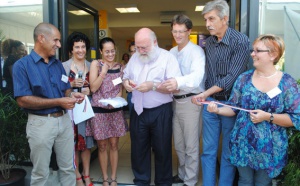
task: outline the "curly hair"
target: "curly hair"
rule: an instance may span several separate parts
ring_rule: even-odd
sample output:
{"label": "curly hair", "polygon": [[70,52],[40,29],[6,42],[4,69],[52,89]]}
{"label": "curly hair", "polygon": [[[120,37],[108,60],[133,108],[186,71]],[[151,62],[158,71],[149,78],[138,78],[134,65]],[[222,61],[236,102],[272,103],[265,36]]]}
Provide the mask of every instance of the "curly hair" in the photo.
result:
{"label": "curly hair", "polygon": [[90,48],[90,41],[88,37],[84,34],[80,32],[76,32],[76,31],[69,35],[69,36],[67,40],[68,50],[71,53],[73,51],[73,47],[75,42],[84,42],[86,46],[86,50],[89,50]]}

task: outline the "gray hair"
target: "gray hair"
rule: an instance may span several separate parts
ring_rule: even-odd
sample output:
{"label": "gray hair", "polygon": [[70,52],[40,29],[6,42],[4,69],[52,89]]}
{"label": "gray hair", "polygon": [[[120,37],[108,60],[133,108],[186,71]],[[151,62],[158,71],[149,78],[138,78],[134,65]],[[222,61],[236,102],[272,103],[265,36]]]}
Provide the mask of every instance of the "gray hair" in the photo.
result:
{"label": "gray hair", "polygon": [[156,34],[152,31],[150,33],[150,37],[153,42],[156,40],[157,40]]}
{"label": "gray hair", "polygon": [[206,4],[202,12],[202,16],[203,15],[211,11],[216,10],[218,13],[218,15],[221,19],[225,17],[223,16],[228,16],[229,18],[229,7],[228,3],[224,0],[214,0],[212,1],[211,1],[207,3]]}

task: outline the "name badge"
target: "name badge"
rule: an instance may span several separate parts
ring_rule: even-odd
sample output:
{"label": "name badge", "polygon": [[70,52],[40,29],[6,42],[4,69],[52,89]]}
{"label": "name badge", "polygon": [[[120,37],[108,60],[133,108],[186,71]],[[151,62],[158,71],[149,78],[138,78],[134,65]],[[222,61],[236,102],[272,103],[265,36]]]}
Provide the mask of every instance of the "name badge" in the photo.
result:
{"label": "name badge", "polygon": [[282,92],[278,87],[276,87],[274,88],[268,92],[267,91],[267,95],[270,96],[268,97],[272,99],[273,98]]}
{"label": "name badge", "polygon": [[67,76],[63,74],[61,78],[61,82],[62,81],[66,83],[68,83],[68,77]]}
{"label": "name badge", "polygon": [[114,85],[115,86],[123,82],[122,81],[122,80],[120,76],[119,78],[117,78],[113,80],[112,81]]}

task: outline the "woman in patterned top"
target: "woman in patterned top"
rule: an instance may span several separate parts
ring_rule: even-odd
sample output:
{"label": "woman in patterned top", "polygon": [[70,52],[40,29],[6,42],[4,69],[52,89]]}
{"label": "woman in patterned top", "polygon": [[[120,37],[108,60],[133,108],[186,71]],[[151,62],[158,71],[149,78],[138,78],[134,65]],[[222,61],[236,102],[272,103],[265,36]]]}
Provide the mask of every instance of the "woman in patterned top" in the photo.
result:
{"label": "woman in patterned top", "polygon": [[[89,50],[90,46],[90,41],[88,37],[84,34],[80,32],[74,32],[68,36],[68,49],[72,57],[67,61],[63,63],[66,73],[69,77],[69,81],[74,91],[79,91],[86,95],[90,98],[91,94],[89,83],[89,77],[90,63],[85,58],[87,50]],[[83,177],[86,186],[93,186],[89,175],[91,151],[90,150],[94,145],[93,136],[86,136],[86,129],[87,121],[84,121],[74,126],[75,150],[75,162],[77,167],[75,171],[76,175],[76,186],[84,186],[82,178]],[[83,175],[80,174],[79,169],[79,160],[81,154],[83,169]]]}
{"label": "woman in patterned top", "polygon": [[231,141],[230,145],[231,153],[230,162],[237,167],[239,172],[239,186],[248,185],[264,185],[268,186],[272,185],[272,179],[280,174],[287,162],[288,136],[286,132],[287,127],[294,127],[300,131],[300,93],[296,81],[287,73],[276,70],[275,66],[281,57],[284,51],[284,44],[282,39],[273,35],[263,35],[254,40],[252,54],[254,70],[250,70],[240,75],[233,88],[228,104],[250,110],[249,112],[227,107],[218,107],[216,103],[211,102],[208,107],[208,111],[222,115],[230,116],[237,115],[236,123],[231,134]]}
{"label": "woman in patterned top", "polygon": [[[123,73],[123,66],[118,62],[114,61],[116,53],[115,44],[112,38],[107,37],[100,40],[100,52],[102,56],[102,60],[96,60],[92,61],[90,73],[90,86],[93,93],[91,105],[92,105],[95,116],[90,121],[89,135],[90,134],[97,140],[98,150],[98,157],[103,176],[103,186],[108,186],[110,181],[110,186],[117,186],[116,176],[118,161],[118,149],[119,137],[124,136],[127,130],[127,125],[122,108],[115,108],[110,105],[102,105],[98,100],[118,97],[122,97],[122,84],[113,85],[113,81],[122,77]],[[111,164],[111,176],[108,180],[108,162]],[[108,155],[108,145],[109,147],[109,156]],[[108,156],[110,160],[109,162],[108,160]]]}

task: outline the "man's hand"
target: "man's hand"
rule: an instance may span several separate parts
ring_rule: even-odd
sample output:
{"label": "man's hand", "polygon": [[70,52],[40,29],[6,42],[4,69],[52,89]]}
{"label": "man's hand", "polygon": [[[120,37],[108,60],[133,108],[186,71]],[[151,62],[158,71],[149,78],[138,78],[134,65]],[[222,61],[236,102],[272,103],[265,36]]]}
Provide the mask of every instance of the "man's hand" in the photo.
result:
{"label": "man's hand", "polygon": [[64,97],[62,98],[60,98],[60,106],[65,109],[72,110],[75,106],[75,102],[76,104],[77,100],[76,98]]}
{"label": "man's hand", "polygon": [[203,92],[199,94],[192,97],[192,103],[193,103],[200,106],[202,105],[201,102],[206,100],[207,96],[206,97],[205,92]]}
{"label": "man's hand", "polygon": [[143,92],[147,92],[151,90],[152,90],[153,84],[153,82],[149,81],[145,81],[147,82],[144,82],[137,86],[135,89],[136,90],[145,93]]}
{"label": "man's hand", "polygon": [[175,78],[171,78],[163,82],[160,86],[162,86],[166,88],[169,92],[175,92],[177,90],[178,86],[177,82]]}
{"label": "man's hand", "polygon": [[123,85],[125,89],[129,92],[132,92],[136,86],[136,84],[133,80],[125,79],[127,80],[123,80]]}
{"label": "man's hand", "polygon": [[72,92],[70,96],[71,98],[76,99],[76,103],[78,103],[78,104],[82,103],[83,99],[84,101],[85,95],[83,93],[77,92]]}
{"label": "man's hand", "polygon": [[209,112],[213,113],[218,114],[219,110],[218,106],[217,105],[217,104],[212,101],[212,102],[209,103],[207,109]]}

